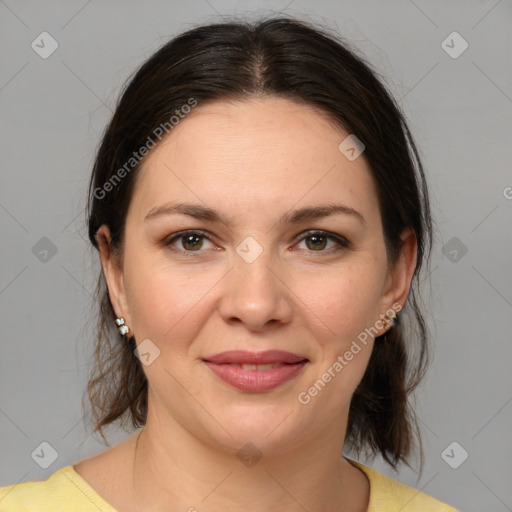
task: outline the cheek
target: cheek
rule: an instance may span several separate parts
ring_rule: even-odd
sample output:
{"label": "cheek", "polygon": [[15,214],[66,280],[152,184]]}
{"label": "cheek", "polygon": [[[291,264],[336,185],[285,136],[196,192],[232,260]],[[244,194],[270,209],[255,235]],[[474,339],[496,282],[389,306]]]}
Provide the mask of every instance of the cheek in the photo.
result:
{"label": "cheek", "polygon": [[[312,403],[317,409],[321,409],[324,416],[323,420],[328,423],[338,416],[343,417],[348,412],[353,395],[365,372],[371,354],[372,344],[363,345],[359,343],[357,351],[348,350],[339,354],[325,364],[315,380],[311,383],[309,388],[303,390],[302,394],[298,395],[299,402],[306,405]],[[350,358],[347,358],[348,353]]]}
{"label": "cheek", "polygon": [[348,278],[339,273],[323,282],[323,293],[310,292],[304,300],[315,314],[304,312],[315,323],[315,316],[320,317],[325,328],[320,331],[310,330],[316,342],[317,347],[315,363],[312,374],[298,396],[299,403],[306,404],[312,403],[316,407],[322,409],[326,422],[333,421],[339,416],[347,413],[353,393],[363,377],[373,348],[373,338],[369,329],[374,323],[374,302],[376,305],[376,283],[369,269],[366,273],[358,274],[351,272]]}
{"label": "cheek", "polygon": [[[131,258],[125,258],[125,284],[133,328],[140,335],[164,340],[169,337],[192,336],[212,313],[212,301],[222,300],[222,290],[225,283],[221,282],[225,269],[187,265],[175,266],[145,260],[141,254],[136,254]],[[357,336],[362,330],[375,322],[375,307],[377,303],[378,278],[376,269],[368,266],[354,265],[344,267],[340,265],[335,268],[320,268],[315,275],[296,272],[288,277],[287,285],[293,292],[282,299],[292,302],[292,307],[301,318],[292,320],[297,323],[309,324],[309,328],[317,331],[326,344],[334,337],[338,341]]]}
{"label": "cheek", "polygon": [[308,384],[310,388],[300,390],[306,394],[302,395],[305,400],[310,399],[323,407],[325,412],[331,419],[349,406],[352,395],[364,375],[373,347],[373,334],[371,329],[377,319],[378,294],[381,278],[378,266],[362,265],[352,265],[348,268],[340,268],[316,280],[318,286],[306,288],[304,293],[301,297],[311,310],[304,308],[304,313],[311,322],[319,322],[314,318],[320,318],[323,328],[315,334],[315,329],[310,329],[318,345],[317,362],[313,377]]}
{"label": "cheek", "polygon": [[300,295],[302,300],[310,309],[314,316],[321,320],[327,337],[325,341],[330,345],[334,344],[337,349],[342,349],[348,341],[356,337],[365,329],[373,325],[377,318],[376,313],[379,296],[380,276],[376,267],[355,265],[348,267],[340,267],[322,275],[315,280],[315,286],[307,285],[304,281],[298,288],[304,290]]}
{"label": "cheek", "polygon": [[146,258],[141,254],[136,254],[131,259],[126,257],[125,264],[126,275],[125,284],[134,330],[140,339],[149,338],[159,345],[165,344],[167,340],[173,340],[173,347],[179,346],[181,340],[185,341],[193,338],[205,319],[209,295],[213,290],[220,277],[217,273],[203,272],[196,265],[176,267],[163,263],[161,258],[157,261]]}

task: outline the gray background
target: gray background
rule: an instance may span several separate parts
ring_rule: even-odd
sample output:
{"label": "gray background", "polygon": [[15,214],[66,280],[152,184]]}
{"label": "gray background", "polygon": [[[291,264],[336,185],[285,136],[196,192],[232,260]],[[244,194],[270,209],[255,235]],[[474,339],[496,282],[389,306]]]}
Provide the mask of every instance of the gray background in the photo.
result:
{"label": "gray background", "polygon": [[[0,279],[1,378],[0,401],[0,485],[44,479],[60,468],[106,448],[91,435],[80,404],[87,380],[92,345],[90,300],[99,265],[87,242],[84,220],[85,193],[95,149],[123,82],[136,67],[167,39],[197,23],[219,21],[219,15],[255,16],[283,10],[292,15],[326,24],[353,42],[384,75],[406,113],[425,161],[438,233],[432,265],[428,323],[434,338],[434,361],[416,397],[427,461],[421,478],[404,466],[397,475],[377,458],[371,465],[377,470],[466,511],[512,511],[511,463],[512,455],[511,317],[512,299],[511,247],[512,177],[510,172],[512,103],[511,53],[512,1],[328,1],[258,1],[192,0],[188,2],[40,1],[0,0],[0,109],[2,150],[0,200],[1,256]],[[45,440],[58,452],[58,458],[46,470],[39,467],[30,455]],[[60,45],[53,54],[44,60],[30,46],[46,30]],[[456,30],[470,46],[457,59],[450,56],[440,44]],[[444,461],[441,453],[455,440],[460,446],[447,450],[454,465],[466,450],[470,456],[455,470]],[[121,429],[109,437],[112,445],[128,436]],[[461,49],[461,40],[448,40],[452,53]]]}

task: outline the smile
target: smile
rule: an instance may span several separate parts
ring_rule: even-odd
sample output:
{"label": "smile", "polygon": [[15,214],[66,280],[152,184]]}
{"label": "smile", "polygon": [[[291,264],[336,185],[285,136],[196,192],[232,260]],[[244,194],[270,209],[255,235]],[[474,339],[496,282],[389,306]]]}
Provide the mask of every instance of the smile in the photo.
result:
{"label": "smile", "polygon": [[221,380],[240,390],[248,392],[265,392],[275,389],[299,375],[309,360],[300,355],[282,351],[270,350],[263,352],[256,353],[244,351],[229,351],[203,359],[204,364]]}

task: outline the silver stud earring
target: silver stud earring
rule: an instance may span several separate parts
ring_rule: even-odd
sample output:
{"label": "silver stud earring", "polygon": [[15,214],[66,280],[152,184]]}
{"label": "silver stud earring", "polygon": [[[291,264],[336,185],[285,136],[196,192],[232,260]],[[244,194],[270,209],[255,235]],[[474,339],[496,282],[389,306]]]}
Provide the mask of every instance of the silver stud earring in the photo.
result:
{"label": "silver stud earring", "polygon": [[125,324],[125,320],[122,316],[121,318],[116,318],[116,320],[115,321],[118,327],[118,329],[121,335],[123,336],[127,335],[130,330],[130,328]]}
{"label": "silver stud earring", "polygon": [[395,320],[397,319],[397,316],[395,312],[392,312],[394,313],[390,316],[389,316],[386,318],[387,330],[391,329],[395,324]]}

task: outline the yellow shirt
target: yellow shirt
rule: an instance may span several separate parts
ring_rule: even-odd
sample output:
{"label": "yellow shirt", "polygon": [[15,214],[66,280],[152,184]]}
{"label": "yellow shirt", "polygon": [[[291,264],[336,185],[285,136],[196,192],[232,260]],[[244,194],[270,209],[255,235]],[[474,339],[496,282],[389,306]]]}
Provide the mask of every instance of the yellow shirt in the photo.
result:
{"label": "yellow shirt", "polygon": [[[31,481],[0,488],[0,512],[119,512],[108,503],[73,469],[71,464],[57,471],[46,480],[38,482]],[[355,461],[349,460],[366,474],[370,483],[370,498],[367,512],[458,512],[457,510],[424,493],[385,476],[366,466]]]}

